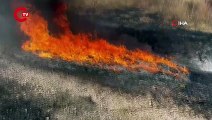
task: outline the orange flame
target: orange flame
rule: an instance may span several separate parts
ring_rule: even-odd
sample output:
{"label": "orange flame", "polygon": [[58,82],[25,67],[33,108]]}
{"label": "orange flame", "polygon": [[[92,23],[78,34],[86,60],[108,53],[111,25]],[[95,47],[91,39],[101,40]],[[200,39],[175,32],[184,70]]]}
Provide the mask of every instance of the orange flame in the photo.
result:
{"label": "orange flame", "polygon": [[[123,46],[116,46],[109,43],[105,39],[92,40],[90,36],[86,34],[81,34],[75,35],[70,31],[66,16],[60,16],[57,21],[60,25],[60,27],[64,29],[65,32],[58,37],[55,37],[50,34],[48,29],[48,25],[47,21],[36,13],[37,14],[31,14],[27,21],[21,24],[21,29],[26,35],[30,37],[30,40],[26,41],[22,46],[22,49],[28,52],[32,52],[42,58],[56,59],[57,58],[70,62],[74,62],[78,64],[86,65],[90,65],[97,66],[101,68],[110,68],[108,67],[122,68],[133,71],[145,70],[152,73],[162,73],[173,76],[179,76],[182,74],[186,75],[189,74],[189,70],[185,67],[182,67],[167,59],[153,54],[145,51],[137,50],[132,51],[127,49]],[[166,68],[162,67],[166,65]]]}

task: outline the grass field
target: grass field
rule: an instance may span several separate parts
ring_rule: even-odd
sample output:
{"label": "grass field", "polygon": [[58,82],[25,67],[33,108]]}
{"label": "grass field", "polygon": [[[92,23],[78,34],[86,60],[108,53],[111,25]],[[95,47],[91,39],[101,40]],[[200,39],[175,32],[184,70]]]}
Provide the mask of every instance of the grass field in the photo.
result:
{"label": "grass field", "polygon": [[78,12],[90,10],[93,10],[94,13],[100,13],[103,11],[119,9],[126,9],[133,8],[144,9],[145,12],[152,13],[156,13],[161,15],[166,20],[177,19],[181,20],[185,20],[189,22],[191,26],[191,29],[201,31],[203,30],[208,32],[211,31],[212,21],[212,8],[211,3],[212,1],[206,0],[154,0],[121,0],[123,1],[117,0],[75,0],[70,2],[70,8],[78,11]]}

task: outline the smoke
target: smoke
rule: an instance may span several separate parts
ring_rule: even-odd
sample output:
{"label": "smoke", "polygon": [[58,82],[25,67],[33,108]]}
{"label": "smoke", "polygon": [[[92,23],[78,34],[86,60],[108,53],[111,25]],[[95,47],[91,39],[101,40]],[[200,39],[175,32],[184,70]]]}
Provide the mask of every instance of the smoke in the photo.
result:
{"label": "smoke", "polygon": [[212,63],[211,59],[207,59],[207,60],[200,62],[202,61],[196,61],[197,66],[198,66],[201,71],[210,72],[212,72]]}
{"label": "smoke", "polygon": [[[196,69],[197,69],[204,72],[212,72],[212,47],[211,49],[212,42],[210,41],[210,37],[209,39],[205,39],[203,42],[203,40],[198,42],[198,43],[195,44],[195,41],[194,43],[190,42],[190,44],[192,45],[188,46],[188,51],[190,51],[190,58],[189,58],[191,63],[193,63],[192,67],[195,67],[196,65]],[[190,47],[193,46],[195,47]],[[186,57],[185,55],[184,57]]]}
{"label": "smoke", "polygon": [[2,2],[0,5],[0,26],[1,24],[0,29],[0,46],[1,50],[0,51],[2,51],[3,47],[4,49],[6,44],[4,43],[9,43],[7,42],[11,41],[12,37],[12,32],[13,34],[12,28],[13,30],[13,24],[10,23],[13,23],[11,19],[13,18],[9,15],[11,15],[11,11],[7,9],[9,8],[6,7],[9,7],[8,3],[10,2]]}
{"label": "smoke", "polygon": [[3,53],[4,51],[4,54],[8,53],[12,53],[15,49],[19,49],[20,51],[20,46],[23,38],[24,38],[23,34],[21,33],[19,29],[19,25],[17,21],[16,22],[13,16],[15,8],[22,6],[24,4],[23,0],[18,1],[12,0],[6,0],[8,1],[1,2],[0,7],[0,42],[0,53]]}
{"label": "smoke", "polygon": [[201,65],[203,66],[201,67],[203,71],[208,71],[212,72],[212,61],[207,61]]}
{"label": "smoke", "polygon": [[[0,49],[0,53],[3,54],[12,53],[12,55],[14,51],[21,50],[21,45],[25,39],[26,41],[27,39],[27,37],[20,31],[19,27],[19,23],[16,21],[15,20],[13,16],[14,12],[15,9],[19,7],[27,7],[30,5],[32,5],[32,9],[36,9],[40,11],[45,17],[47,17],[50,22],[52,22],[51,19],[53,18],[55,9],[57,4],[63,2],[60,0],[53,0],[55,1],[50,0],[40,1],[42,0],[37,1],[39,0],[7,0],[3,2],[1,2],[0,7]],[[53,30],[57,30],[53,24],[52,23],[50,30],[52,30],[54,32]]]}

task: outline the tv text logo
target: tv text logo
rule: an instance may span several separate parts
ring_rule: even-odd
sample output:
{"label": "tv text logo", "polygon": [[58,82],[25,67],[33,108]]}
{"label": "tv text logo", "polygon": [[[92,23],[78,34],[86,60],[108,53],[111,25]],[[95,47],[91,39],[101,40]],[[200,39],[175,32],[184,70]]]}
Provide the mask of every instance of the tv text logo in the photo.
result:
{"label": "tv text logo", "polygon": [[19,22],[23,22],[27,20],[27,17],[29,17],[29,13],[27,12],[27,8],[23,7],[21,7],[17,8],[14,12],[14,16],[15,20]]}

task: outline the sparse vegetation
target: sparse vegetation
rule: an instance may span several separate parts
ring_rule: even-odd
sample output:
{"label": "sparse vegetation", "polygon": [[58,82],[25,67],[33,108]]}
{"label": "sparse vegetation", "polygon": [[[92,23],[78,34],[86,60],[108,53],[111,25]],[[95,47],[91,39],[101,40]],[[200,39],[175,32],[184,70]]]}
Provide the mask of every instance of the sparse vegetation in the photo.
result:
{"label": "sparse vegetation", "polygon": [[117,0],[100,0],[102,1],[94,0],[75,0],[75,2],[70,2],[70,8],[80,11],[84,11],[91,10],[91,9],[98,13],[102,11],[118,9],[126,9],[133,8],[144,9],[144,12],[160,14],[162,18],[165,18],[165,20],[169,20],[175,18],[175,19],[184,20],[188,21],[192,27],[189,29],[210,31],[211,30],[212,22],[211,23],[212,15],[212,8],[211,1],[209,0],[157,0],[121,0],[123,1]]}

